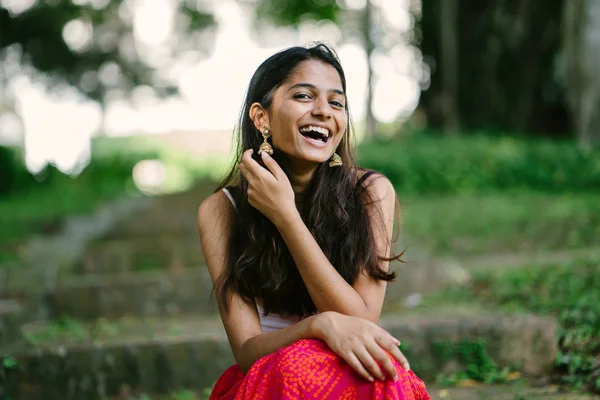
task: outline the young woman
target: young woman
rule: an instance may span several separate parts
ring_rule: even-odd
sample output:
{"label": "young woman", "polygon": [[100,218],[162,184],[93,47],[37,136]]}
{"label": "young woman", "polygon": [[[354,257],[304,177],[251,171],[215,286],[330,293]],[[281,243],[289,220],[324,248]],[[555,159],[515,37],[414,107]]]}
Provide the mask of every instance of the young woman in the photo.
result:
{"label": "young woman", "polygon": [[293,47],[275,54],[261,64],[250,81],[238,126],[237,158],[232,169],[217,191],[199,205],[198,224],[202,247],[215,290],[221,317],[237,364],[225,371],[213,388],[212,399],[429,399],[422,381],[410,370],[408,362],[398,348],[399,341],[377,325],[381,312],[387,282],[395,279],[395,273],[388,271],[389,259],[396,201],[395,192],[390,182],[378,173],[357,168],[351,150],[352,134],[344,72],[334,51],[325,45],[318,43],[310,47]]}

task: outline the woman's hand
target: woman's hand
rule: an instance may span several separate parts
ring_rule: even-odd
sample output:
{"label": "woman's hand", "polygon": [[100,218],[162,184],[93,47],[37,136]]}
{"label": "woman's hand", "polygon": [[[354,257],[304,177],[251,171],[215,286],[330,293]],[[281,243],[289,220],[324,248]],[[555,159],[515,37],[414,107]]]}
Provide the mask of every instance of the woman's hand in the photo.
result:
{"label": "woman's hand", "polygon": [[409,363],[398,347],[400,342],[383,329],[371,322],[357,317],[353,317],[334,312],[326,312],[317,315],[316,329],[318,337],[327,343],[330,349],[341,357],[357,372],[366,379],[373,381],[374,377],[381,380],[386,380],[382,368],[389,378],[395,381],[398,379],[396,370],[387,353],[394,357],[406,370],[410,369]]}
{"label": "woman's hand", "polygon": [[258,210],[277,226],[286,222],[288,218],[298,214],[294,199],[294,193],[288,178],[273,158],[267,152],[262,152],[261,156],[268,170],[264,168],[252,158],[253,150],[250,149],[244,152],[240,166],[240,171],[248,183],[248,198],[249,204]]}

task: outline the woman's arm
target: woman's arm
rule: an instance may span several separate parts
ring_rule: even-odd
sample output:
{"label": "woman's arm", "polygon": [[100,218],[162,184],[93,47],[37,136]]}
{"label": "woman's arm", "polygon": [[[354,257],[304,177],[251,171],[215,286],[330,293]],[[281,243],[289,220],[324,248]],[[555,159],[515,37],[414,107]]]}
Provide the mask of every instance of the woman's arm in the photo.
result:
{"label": "woman's arm", "polygon": [[[293,192],[286,176],[274,160],[263,152],[263,160],[271,174],[252,159],[248,150],[244,155],[240,169],[249,183],[248,195],[250,203],[264,214],[273,222],[280,232],[292,256],[312,299],[319,311],[334,311],[347,315],[360,317],[376,323],[380,316],[387,282],[371,278],[364,272],[360,273],[353,285],[347,283],[330,262],[302,220],[293,202]],[[370,212],[375,240],[378,245],[378,254],[387,256],[390,250],[389,245],[392,233],[395,201],[395,192],[389,180],[381,177],[374,180],[367,190],[375,201]],[[381,261],[380,266],[384,271],[388,269],[388,261]]]}
{"label": "woman's arm", "polygon": [[[397,373],[383,349],[393,355],[405,368],[409,368],[407,360],[397,347],[399,342],[384,330],[370,322],[336,313],[330,312],[314,315],[290,326],[270,333],[262,333],[259,316],[255,305],[244,301],[238,293],[230,293],[227,311],[218,298],[219,311],[237,364],[244,373],[248,371],[254,362],[262,357],[290,344],[300,339],[319,339],[325,341],[333,351],[345,360],[360,374],[367,379],[372,380],[374,376],[380,379],[385,379],[375,360],[381,365],[391,379],[395,379]],[[229,245],[230,229],[235,217],[235,211],[224,193],[217,192],[201,203],[198,212],[198,226],[202,248],[212,281],[216,281],[225,268],[227,249]]]}
{"label": "woman's arm", "polygon": [[[385,281],[373,279],[363,270],[352,285],[348,284],[330,262],[297,212],[284,219],[277,227],[283,238],[293,258],[313,301],[319,311],[334,311],[347,315],[358,316],[377,323],[381,314],[385,293],[386,285]],[[375,202],[372,206],[371,216],[375,239],[379,245],[378,254],[388,256],[390,250],[388,245],[392,234],[395,200],[394,190],[389,180],[381,177],[375,179],[368,189]],[[384,270],[388,270],[388,261],[380,261],[380,267]]]}
{"label": "woman's arm", "polygon": [[[287,328],[274,332],[263,334],[261,329],[259,316],[255,304],[244,301],[238,293],[230,293],[227,311],[223,305],[221,299],[217,298],[220,313],[236,362],[245,373],[255,361],[262,357],[303,338],[315,338],[314,325],[314,318],[308,318]],[[198,210],[198,228],[203,252],[212,281],[216,282],[226,265],[227,250],[229,245],[230,230],[235,218],[235,211],[224,193],[217,192],[203,201]]]}
{"label": "woman's arm", "polygon": [[[405,368],[409,368],[407,360],[397,347],[399,342],[384,330],[370,322],[332,312],[314,315],[285,328],[263,334],[255,304],[246,302],[238,293],[230,293],[227,311],[218,297],[219,310],[236,363],[245,374],[258,359],[302,339],[319,339],[325,341],[333,351],[341,357],[366,379],[373,380],[373,376],[382,379],[386,379],[375,360],[381,365],[391,379],[396,379],[396,370],[384,350],[393,355]],[[206,263],[213,283],[217,280],[225,268],[231,227],[235,218],[235,211],[223,192],[217,192],[203,201],[198,210],[198,229]]]}

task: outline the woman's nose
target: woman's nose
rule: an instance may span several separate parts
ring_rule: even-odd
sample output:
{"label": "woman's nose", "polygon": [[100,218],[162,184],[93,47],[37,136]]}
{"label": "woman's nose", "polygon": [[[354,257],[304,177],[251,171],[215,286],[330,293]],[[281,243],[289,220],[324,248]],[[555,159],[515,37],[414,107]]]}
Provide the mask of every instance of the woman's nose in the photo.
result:
{"label": "woman's nose", "polygon": [[332,114],[329,103],[328,103],[327,99],[317,98],[313,103],[313,110],[312,112],[314,116],[318,116],[324,118],[331,118]]}

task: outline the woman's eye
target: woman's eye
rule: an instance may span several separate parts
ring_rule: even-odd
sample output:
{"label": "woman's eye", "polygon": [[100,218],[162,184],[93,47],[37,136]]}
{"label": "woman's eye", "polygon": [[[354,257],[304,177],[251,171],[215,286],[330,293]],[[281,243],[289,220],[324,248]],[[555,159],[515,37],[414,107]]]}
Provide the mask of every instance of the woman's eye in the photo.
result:
{"label": "woman's eye", "polygon": [[296,94],[294,97],[294,98],[299,99],[310,99],[310,96],[308,94],[304,93],[299,93],[301,94]]}
{"label": "woman's eye", "polygon": [[344,105],[337,101],[332,101],[329,103],[336,107],[343,108],[344,106]]}

